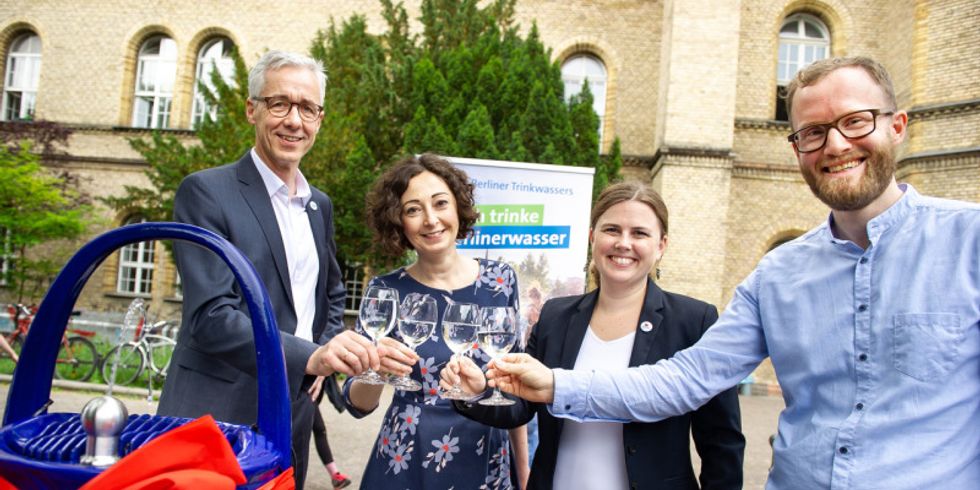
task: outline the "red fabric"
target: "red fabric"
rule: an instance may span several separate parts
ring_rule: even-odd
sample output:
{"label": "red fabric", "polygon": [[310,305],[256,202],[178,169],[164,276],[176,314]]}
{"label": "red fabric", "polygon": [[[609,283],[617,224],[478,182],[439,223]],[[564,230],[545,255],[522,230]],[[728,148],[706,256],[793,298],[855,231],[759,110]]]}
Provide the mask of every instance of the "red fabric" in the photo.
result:
{"label": "red fabric", "polygon": [[190,469],[183,469],[152,476],[122,487],[126,490],[167,490],[184,489],[233,490],[237,487],[235,481],[228,476],[208,470]]}
{"label": "red fabric", "polygon": [[130,454],[84,485],[81,490],[109,489],[144,490],[218,488],[232,488],[247,481],[230,446],[210,415],[206,415],[156,438]]}
{"label": "red fabric", "polygon": [[0,477],[0,490],[17,490],[17,488],[1,476]]}
{"label": "red fabric", "polygon": [[294,469],[291,467],[275,478],[261,486],[258,490],[294,490],[295,486]]}

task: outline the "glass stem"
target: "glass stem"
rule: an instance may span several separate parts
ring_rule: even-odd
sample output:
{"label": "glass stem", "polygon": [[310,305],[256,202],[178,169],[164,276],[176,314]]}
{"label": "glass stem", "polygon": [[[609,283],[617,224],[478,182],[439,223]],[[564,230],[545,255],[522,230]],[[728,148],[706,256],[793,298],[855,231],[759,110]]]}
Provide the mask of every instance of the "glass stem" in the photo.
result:
{"label": "glass stem", "polygon": [[[372,337],[372,341],[375,348],[377,351],[378,345],[378,339]],[[367,370],[368,371],[377,375],[380,376],[380,374],[376,372],[369,366]]]}
{"label": "glass stem", "polygon": [[[461,391],[461,387],[460,380],[457,376],[457,380],[454,382],[453,389],[454,392],[458,392]],[[457,357],[461,354],[454,352],[453,356],[454,356],[458,364],[459,361],[459,357]]]}

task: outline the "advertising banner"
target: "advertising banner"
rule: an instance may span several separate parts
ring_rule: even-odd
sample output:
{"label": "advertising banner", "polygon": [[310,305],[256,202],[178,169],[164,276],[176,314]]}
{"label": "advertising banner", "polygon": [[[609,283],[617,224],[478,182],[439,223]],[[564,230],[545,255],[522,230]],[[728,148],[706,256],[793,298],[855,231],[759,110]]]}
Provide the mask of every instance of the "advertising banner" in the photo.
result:
{"label": "advertising banner", "polygon": [[475,186],[475,200],[481,216],[472,236],[458,242],[458,251],[466,256],[494,259],[506,262],[517,272],[520,291],[521,313],[531,325],[536,323],[541,306],[548,298],[584,293],[586,286],[586,269],[589,219],[594,168],[446,157],[465,172]]}

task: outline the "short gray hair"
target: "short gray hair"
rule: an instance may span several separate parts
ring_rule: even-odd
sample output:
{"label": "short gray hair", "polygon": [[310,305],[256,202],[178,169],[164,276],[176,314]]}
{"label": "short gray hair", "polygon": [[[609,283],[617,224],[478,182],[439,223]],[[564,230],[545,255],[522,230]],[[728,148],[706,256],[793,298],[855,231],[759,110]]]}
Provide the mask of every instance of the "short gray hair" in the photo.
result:
{"label": "short gray hair", "polygon": [[326,76],[321,62],[303,54],[274,50],[264,54],[252,68],[249,73],[248,81],[249,97],[254,98],[260,96],[266,81],[265,73],[270,70],[276,70],[286,67],[300,67],[309,69],[316,75],[320,90],[320,97],[319,104],[323,104],[325,94]]}

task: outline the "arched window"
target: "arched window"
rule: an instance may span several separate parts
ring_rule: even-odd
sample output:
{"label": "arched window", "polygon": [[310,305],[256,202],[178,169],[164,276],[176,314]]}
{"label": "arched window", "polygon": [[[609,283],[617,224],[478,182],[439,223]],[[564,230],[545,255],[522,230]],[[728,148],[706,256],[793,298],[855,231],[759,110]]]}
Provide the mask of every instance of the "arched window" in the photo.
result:
{"label": "arched window", "polygon": [[41,65],[41,42],[40,37],[33,33],[26,33],[16,38],[10,48],[6,63],[2,115],[3,120],[33,120],[35,103]]}
{"label": "arched window", "polygon": [[221,37],[210,40],[204,44],[199,53],[197,58],[194,87],[194,98],[191,123],[196,128],[207,114],[213,120],[215,116],[215,108],[209,107],[202,94],[201,84],[205,85],[208,90],[213,91],[214,87],[211,80],[212,74],[215,69],[219,72],[223,80],[231,83],[234,66],[234,62],[230,55],[233,45],[229,39]]}
{"label": "arched window", "polygon": [[593,108],[599,118],[599,137],[601,141],[606,100],[606,93],[607,73],[603,62],[594,56],[586,54],[578,54],[567,59],[561,66],[561,72],[564,85],[564,96],[567,103],[575,95],[580,93],[586,80],[588,80],[589,88],[593,96]]}
{"label": "arched window", "polygon": [[177,53],[176,43],[166,36],[158,35],[146,40],[140,48],[138,55],[136,83],[134,93],[133,126],[147,128],[164,128],[168,127],[176,71]]}
{"label": "arched window", "polygon": [[785,111],[785,88],[799,70],[816,61],[827,58],[830,52],[830,37],[829,30],[823,22],[813,15],[798,13],[787,17],[780,28],[777,70],[777,88],[776,120],[788,120],[788,115]]}
{"label": "arched window", "polygon": [[[126,294],[151,295],[155,257],[155,242],[150,241],[126,245],[120,249],[117,282],[117,292]],[[146,219],[132,218],[125,223],[130,224],[144,222]]]}

